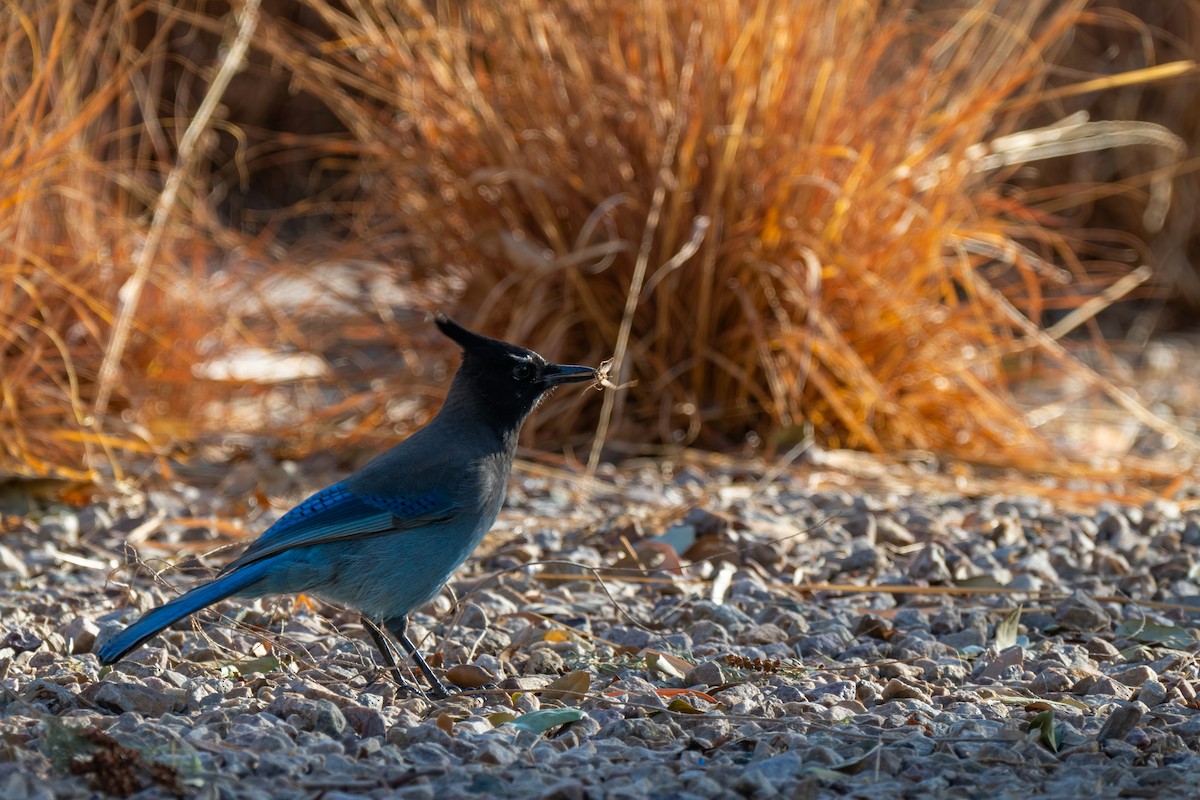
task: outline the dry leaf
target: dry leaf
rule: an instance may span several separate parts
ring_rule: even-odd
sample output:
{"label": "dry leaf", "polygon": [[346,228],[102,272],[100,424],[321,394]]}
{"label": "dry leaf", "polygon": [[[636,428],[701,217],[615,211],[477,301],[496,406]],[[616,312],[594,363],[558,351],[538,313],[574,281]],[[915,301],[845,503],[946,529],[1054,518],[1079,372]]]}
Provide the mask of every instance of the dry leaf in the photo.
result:
{"label": "dry leaf", "polygon": [[445,676],[450,683],[462,689],[476,689],[495,682],[492,675],[477,665],[470,664],[468,665],[457,665],[446,671]]}
{"label": "dry leaf", "polygon": [[669,710],[680,713],[693,714],[701,714],[705,712],[693,706],[684,697],[676,697],[666,706]]}
{"label": "dry leaf", "polygon": [[719,605],[723,604],[727,592],[731,585],[732,578],[736,573],[737,569],[734,565],[727,562],[723,562],[713,579],[710,592],[710,598],[713,603]]}
{"label": "dry leaf", "polygon": [[667,676],[682,679],[695,665],[681,658],[662,651],[649,648],[645,648],[639,653],[639,657],[644,659],[649,670],[659,672]]}
{"label": "dry leaf", "polygon": [[706,693],[698,690],[687,688],[661,688],[656,690],[657,694],[665,699],[671,699],[686,696],[697,697],[715,705],[721,704],[717,699]]}
{"label": "dry leaf", "polygon": [[1016,644],[1019,630],[1019,622],[1023,607],[1019,605],[1011,611],[996,625],[993,638],[993,643],[998,650],[1003,650]]}
{"label": "dry leaf", "polygon": [[571,672],[556,679],[549,684],[539,693],[543,699],[558,699],[567,703],[576,703],[583,699],[581,695],[589,691],[591,684],[591,676],[585,671],[577,670]]}

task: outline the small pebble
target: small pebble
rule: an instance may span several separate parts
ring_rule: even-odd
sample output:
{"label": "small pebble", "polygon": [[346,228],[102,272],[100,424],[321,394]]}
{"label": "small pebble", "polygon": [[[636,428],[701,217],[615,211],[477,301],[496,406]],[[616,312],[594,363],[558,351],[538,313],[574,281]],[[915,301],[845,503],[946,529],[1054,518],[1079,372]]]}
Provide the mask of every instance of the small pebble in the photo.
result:
{"label": "small pebble", "polygon": [[1111,621],[1109,616],[1102,606],[1085,593],[1077,590],[1058,606],[1054,615],[1056,621],[1066,629],[1074,631],[1095,631],[1108,627]]}

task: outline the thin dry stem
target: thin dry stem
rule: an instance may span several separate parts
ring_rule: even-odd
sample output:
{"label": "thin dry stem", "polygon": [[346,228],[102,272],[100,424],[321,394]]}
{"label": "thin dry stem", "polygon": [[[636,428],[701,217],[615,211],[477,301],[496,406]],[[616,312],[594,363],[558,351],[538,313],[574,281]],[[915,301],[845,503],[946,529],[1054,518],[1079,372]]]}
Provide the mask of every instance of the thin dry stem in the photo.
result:
{"label": "thin dry stem", "polygon": [[258,23],[260,0],[243,0],[238,19],[238,31],[213,79],[195,116],[188,125],[178,147],[175,165],[168,174],[163,190],[155,206],[153,217],[145,242],[140,250],[133,274],[122,290],[120,308],[110,341],[100,368],[98,392],[95,403],[95,412],[98,422],[105,415],[115,382],[118,378],[118,366],[126,347],[136,310],[167,225],[171,222],[178,193],[187,175],[192,171],[198,142],[209,128],[214,113],[231,80],[240,67]]}

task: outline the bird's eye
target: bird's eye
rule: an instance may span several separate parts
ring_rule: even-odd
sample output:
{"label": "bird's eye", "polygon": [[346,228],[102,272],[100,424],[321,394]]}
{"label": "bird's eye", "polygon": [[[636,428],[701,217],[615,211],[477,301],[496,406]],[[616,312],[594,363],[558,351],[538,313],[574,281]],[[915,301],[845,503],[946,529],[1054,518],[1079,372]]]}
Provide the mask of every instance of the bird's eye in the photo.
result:
{"label": "bird's eye", "polygon": [[514,367],[512,374],[514,379],[521,380],[528,379],[531,375],[533,370],[530,364],[526,363],[521,363]]}

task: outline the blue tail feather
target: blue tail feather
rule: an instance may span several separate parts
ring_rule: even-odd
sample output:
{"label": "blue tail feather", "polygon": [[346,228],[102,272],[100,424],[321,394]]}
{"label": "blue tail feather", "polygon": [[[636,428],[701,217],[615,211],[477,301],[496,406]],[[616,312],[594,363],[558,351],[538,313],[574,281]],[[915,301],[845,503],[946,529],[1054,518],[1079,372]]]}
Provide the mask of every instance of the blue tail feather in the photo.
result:
{"label": "blue tail feather", "polygon": [[97,652],[101,664],[110,664],[120,660],[123,656],[173,623],[203,608],[239,592],[264,576],[270,569],[269,560],[248,565],[191,590],[162,606],[151,610],[118,634],[104,642]]}

